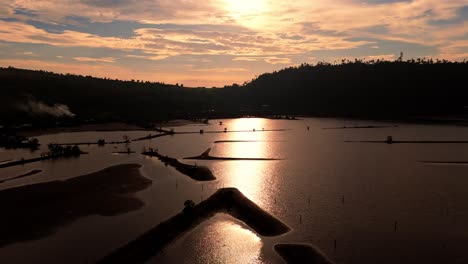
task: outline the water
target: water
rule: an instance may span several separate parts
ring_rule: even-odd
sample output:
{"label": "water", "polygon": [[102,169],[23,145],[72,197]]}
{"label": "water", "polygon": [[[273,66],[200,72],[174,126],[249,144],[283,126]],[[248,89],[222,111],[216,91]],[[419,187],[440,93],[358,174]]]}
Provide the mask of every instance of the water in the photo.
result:
{"label": "water", "polygon": [[[213,121],[208,126],[192,125],[174,127],[175,131],[223,130],[225,126],[230,130],[257,130],[248,133],[192,134],[170,136],[139,142],[132,142],[128,147],[137,152],[150,145],[164,154],[178,158],[199,155],[208,148],[212,148],[211,156],[220,156],[283,159],[271,161],[183,161],[210,167],[218,180],[211,182],[196,182],[158,161],[138,154],[118,155],[111,152],[127,149],[125,145],[83,146],[83,150],[91,153],[80,158],[40,162],[12,168],[0,169],[0,180],[16,176],[37,168],[44,171],[32,176],[0,184],[0,189],[79,176],[97,171],[113,165],[135,163],[142,164],[142,173],[154,182],[149,188],[136,194],[146,204],[142,209],[113,217],[87,216],[61,227],[53,234],[38,240],[11,244],[0,249],[0,261],[7,263],[54,262],[80,263],[95,261],[164,220],[181,211],[185,200],[191,199],[197,203],[222,187],[236,187],[250,199],[291,227],[293,231],[278,237],[262,237],[237,220],[225,215],[218,215],[182,237],[153,259],[149,263],[283,263],[272,248],[275,243],[310,243],[317,247],[330,259],[337,263],[467,263],[468,235],[468,166],[422,164],[420,160],[468,160],[468,144],[377,144],[345,143],[344,140],[384,140],[390,134],[396,140],[468,140],[468,127],[401,124],[397,127],[372,129],[349,129],[327,130],[322,128],[356,125],[383,125],[377,122],[335,119],[306,119],[293,121],[246,118],[229,120]],[[44,148],[50,142],[96,141],[103,137],[106,141],[121,140],[124,134],[134,138],[148,135],[147,131],[126,132],[87,132],[47,135],[38,137]],[[40,155],[22,150],[6,150],[0,149],[0,160]],[[255,142],[227,142],[214,144],[218,140],[246,140]],[[262,132],[262,129],[291,129],[283,132]]]}

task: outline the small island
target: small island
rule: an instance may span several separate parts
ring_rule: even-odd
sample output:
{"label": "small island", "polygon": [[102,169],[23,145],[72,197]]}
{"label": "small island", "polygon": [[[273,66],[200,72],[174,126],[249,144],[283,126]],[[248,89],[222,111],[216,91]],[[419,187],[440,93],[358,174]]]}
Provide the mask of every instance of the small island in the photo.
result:
{"label": "small island", "polygon": [[193,160],[237,160],[244,160],[261,161],[265,161],[280,160],[282,159],[268,158],[251,158],[231,157],[218,157],[212,156],[209,154],[211,150],[211,148],[208,148],[207,150],[200,155],[199,156],[189,157],[184,158],[184,159]]}
{"label": "small island", "polygon": [[179,162],[177,159],[159,154],[156,150],[151,149],[141,154],[152,157],[156,157],[167,165],[174,167],[178,171],[182,173],[197,181],[209,181],[216,180],[216,178],[208,167],[195,165],[191,165]]}

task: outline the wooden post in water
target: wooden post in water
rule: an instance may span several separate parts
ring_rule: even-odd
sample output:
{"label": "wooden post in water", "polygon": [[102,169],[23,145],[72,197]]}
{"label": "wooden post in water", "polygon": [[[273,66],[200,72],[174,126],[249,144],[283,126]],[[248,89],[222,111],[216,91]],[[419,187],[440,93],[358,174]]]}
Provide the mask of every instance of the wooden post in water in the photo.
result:
{"label": "wooden post in water", "polygon": [[311,200],[310,195],[308,198],[308,203],[310,206]]}
{"label": "wooden post in water", "polygon": [[299,214],[300,225],[301,223],[302,225],[302,214]]}
{"label": "wooden post in water", "polygon": [[394,223],[394,232],[396,232],[397,231],[398,223],[396,220]]}
{"label": "wooden post in water", "polygon": [[342,199],[342,204],[346,203],[345,202],[345,196],[343,194]]}
{"label": "wooden post in water", "polygon": [[334,239],[334,248],[336,251],[337,247],[337,241],[338,240]]}

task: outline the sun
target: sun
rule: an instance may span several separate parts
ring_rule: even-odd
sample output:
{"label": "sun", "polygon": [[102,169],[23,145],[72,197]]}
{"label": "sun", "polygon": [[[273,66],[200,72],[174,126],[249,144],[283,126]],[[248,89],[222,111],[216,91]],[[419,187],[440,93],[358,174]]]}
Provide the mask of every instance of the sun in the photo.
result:
{"label": "sun", "polygon": [[258,15],[264,12],[265,12],[266,6],[266,0],[224,0],[225,4],[225,9],[234,17],[239,18],[249,16]]}

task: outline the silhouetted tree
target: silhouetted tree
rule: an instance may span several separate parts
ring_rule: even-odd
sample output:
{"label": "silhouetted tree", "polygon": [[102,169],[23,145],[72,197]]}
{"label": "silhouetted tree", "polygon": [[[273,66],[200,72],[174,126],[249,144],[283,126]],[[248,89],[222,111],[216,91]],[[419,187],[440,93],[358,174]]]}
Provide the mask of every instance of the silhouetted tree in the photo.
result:
{"label": "silhouetted tree", "polygon": [[193,207],[194,209],[195,203],[191,200],[186,200],[184,203],[184,208],[183,210],[184,214],[189,215],[193,212]]}

